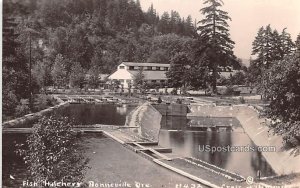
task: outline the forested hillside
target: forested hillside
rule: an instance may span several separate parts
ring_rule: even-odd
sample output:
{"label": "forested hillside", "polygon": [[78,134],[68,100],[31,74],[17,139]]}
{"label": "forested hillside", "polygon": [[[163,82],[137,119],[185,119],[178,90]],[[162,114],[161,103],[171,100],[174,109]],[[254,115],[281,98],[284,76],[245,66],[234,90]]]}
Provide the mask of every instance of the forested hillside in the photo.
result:
{"label": "forested hillside", "polygon": [[171,54],[176,50],[181,50],[182,46],[195,34],[195,29],[193,25],[191,17],[182,18],[177,11],[166,12],[159,16],[152,5],[146,13],[142,11],[139,1],[127,0],[36,0],[21,1],[4,1],[4,12],[5,18],[14,17],[17,24],[15,31],[18,35],[17,39],[21,42],[24,55],[28,55],[28,28],[32,29],[32,42],[35,46],[33,50],[32,61],[35,66],[39,61],[49,66],[53,66],[56,58],[61,54],[65,62],[67,74],[69,73],[74,62],[79,62],[82,68],[88,70],[92,68],[99,67],[102,73],[111,73],[121,61],[156,62],[167,63]]}
{"label": "forested hillside", "polygon": [[3,112],[7,115],[13,115],[21,99],[30,99],[30,95],[37,93],[46,86],[61,86],[82,87],[84,82],[86,85],[85,74],[91,74],[89,86],[97,85],[98,74],[109,74],[113,72],[119,63],[124,61],[169,63],[172,57],[177,53],[190,50],[196,31],[191,17],[182,18],[177,11],[165,12],[159,16],[152,5],[147,11],[143,12],[139,1],[127,0],[4,0],[3,5],[3,89]]}

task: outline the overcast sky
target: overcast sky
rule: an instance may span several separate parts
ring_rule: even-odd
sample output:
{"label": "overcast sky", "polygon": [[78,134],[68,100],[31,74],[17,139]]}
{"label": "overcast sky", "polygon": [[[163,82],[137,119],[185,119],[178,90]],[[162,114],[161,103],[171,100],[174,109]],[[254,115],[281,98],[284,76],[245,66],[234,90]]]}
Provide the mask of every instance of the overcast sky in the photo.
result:
{"label": "overcast sky", "polygon": [[[288,32],[291,34],[294,41],[296,40],[296,36],[300,33],[300,0],[223,0],[224,2],[223,10],[227,11],[232,19],[230,23],[230,30],[231,38],[236,42],[234,51],[236,55],[241,58],[249,59],[251,53],[252,43],[260,27],[270,24],[273,29],[277,29],[280,33],[286,26]],[[160,16],[165,11],[177,10],[183,18],[191,15],[195,19],[199,20],[203,18],[199,11],[203,6],[204,0],[140,0],[143,10],[147,11],[152,2]]]}

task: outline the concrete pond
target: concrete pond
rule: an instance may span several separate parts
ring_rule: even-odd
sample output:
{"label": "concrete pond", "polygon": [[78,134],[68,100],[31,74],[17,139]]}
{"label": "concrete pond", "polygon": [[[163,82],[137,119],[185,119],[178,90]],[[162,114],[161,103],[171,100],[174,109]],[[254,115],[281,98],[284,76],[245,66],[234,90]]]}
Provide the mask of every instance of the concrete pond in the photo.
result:
{"label": "concrete pond", "polygon": [[[152,187],[173,187],[186,184],[191,186],[214,187],[220,187],[224,185],[245,185],[246,178],[250,176],[256,178],[258,172],[262,177],[281,175],[282,167],[275,166],[273,161],[275,151],[261,152],[257,147],[262,145],[250,136],[241,122],[241,116],[236,116],[238,109],[221,111],[217,108],[212,107],[173,105],[153,105],[146,103],[142,105],[132,104],[117,105],[113,104],[76,104],[66,105],[54,110],[54,112],[74,118],[75,122],[82,127],[84,134],[79,138],[80,142],[85,149],[84,154],[90,160],[89,164],[92,168],[88,170],[84,180],[91,183],[115,183],[126,182],[132,184],[148,185]],[[6,131],[19,127],[30,127],[31,120],[21,126],[15,125],[6,129],[3,134],[3,184],[9,187],[17,182],[21,184],[23,179],[28,175],[24,161],[15,154],[15,144],[24,143],[28,134],[23,134]],[[240,148],[248,147],[249,151],[226,151],[227,147]],[[217,151],[212,151],[213,148],[222,148]],[[293,160],[297,162],[298,158]]]}

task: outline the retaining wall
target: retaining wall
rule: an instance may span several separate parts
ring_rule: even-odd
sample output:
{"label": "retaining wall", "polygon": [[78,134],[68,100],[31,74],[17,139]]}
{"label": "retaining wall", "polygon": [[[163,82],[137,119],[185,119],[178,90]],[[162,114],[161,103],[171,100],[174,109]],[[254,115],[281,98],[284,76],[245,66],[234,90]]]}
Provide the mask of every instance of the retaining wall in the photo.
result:
{"label": "retaining wall", "polygon": [[202,106],[193,105],[189,106],[191,113],[188,113],[188,116],[216,117],[236,117],[240,122],[240,123],[253,142],[258,146],[267,146],[276,147],[276,152],[261,152],[267,161],[278,175],[280,175],[300,172],[300,155],[296,156],[290,154],[292,150],[282,150],[283,145],[281,136],[270,134],[269,135],[268,128],[266,125],[267,121],[265,118],[260,118],[258,113],[253,107],[245,105],[227,106]]}
{"label": "retaining wall", "polygon": [[188,112],[188,108],[187,105],[181,104],[168,104],[170,105],[164,104],[152,104],[153,107],[160,112],[161,115],[166,116],[166,115],[171,116],[186,116]]}
{"label": "retaining wall", "polygon": [[125,126],[136,127],[138,128],[134,129],[129,129],[135,132],[138,132],[141,136],[150,140],[154,142],[158,142],[159,131],[161,127],[160,123],[161,121],[162,116],[159,111],[158,111],[149,103],[144,103],[143,105],[139,106],[133,110],[130,114],[127,115]]}
{"label": "retaining wall", "polygon": [[55,106],[51,107],[48,108],[35,113],[29,114],[26,115],[19,118],[18,118],[8,121],[2,123],[2,127],[5,128],[14,128],[27,127],[31,127],[33,123],[41,117],[45,115],[47,115],[54,111],[54,110],[62,107],[65,106],[69,105],[68,101],[67,102],[61,103]]}

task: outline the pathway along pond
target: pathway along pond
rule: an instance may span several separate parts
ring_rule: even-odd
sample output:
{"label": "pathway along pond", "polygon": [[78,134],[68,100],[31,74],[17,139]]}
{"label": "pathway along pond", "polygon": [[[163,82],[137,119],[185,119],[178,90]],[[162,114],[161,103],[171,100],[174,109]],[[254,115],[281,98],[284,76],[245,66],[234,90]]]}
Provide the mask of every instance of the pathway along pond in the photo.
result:
{"label": "pathway along pond", "polygon": [[[236,118],[212,118],[196,117],[188,119],[187,117],[177,116],[163,116],[161,123],[161,128],[159,138],[160,145],[172,148],[174,152],[187,157],[193,157],[210,163],[225,169],[239,174],[245,177],[249,176],[256,177],[257,175],[257,171],[261,171],[261,176],[269,176],[276,175],[269,164],[266,161],[255,145],[244,131],[239,122]],[[257,151],[241,152],[216,152],[202,151],[205,146],[222,148],[230,146],[237,146],[239,147],[248,146],[253,148]],[[213,125],[225,126],[232,125],[232,129],[230,130],[223,129],[219,131],[206,131],[200,125],[206,125],[215,126]]]}

